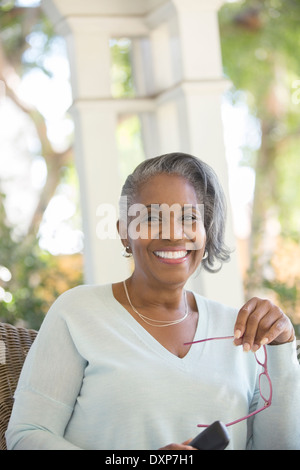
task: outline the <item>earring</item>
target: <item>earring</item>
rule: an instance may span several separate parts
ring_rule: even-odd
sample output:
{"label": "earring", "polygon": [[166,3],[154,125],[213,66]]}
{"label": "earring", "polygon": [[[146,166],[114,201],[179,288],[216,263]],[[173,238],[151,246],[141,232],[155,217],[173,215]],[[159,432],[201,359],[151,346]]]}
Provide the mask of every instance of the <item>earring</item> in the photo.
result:
{"label": "earring", "polygon": [[123,248],[122,252],[122,256],[128,258],[132,256],[132,253],[129,252],[130,246],[127,246]]}

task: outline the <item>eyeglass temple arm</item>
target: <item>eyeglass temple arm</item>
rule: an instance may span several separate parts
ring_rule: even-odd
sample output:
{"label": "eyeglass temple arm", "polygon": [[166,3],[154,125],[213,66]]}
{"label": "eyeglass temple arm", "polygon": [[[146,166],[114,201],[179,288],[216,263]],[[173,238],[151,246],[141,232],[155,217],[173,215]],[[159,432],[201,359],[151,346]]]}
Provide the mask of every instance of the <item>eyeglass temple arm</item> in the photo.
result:
{"label": "eyeglass temple arm", "polygon": [[213,337],[200,340],[198,340],[190,342],[185,342],[184,345],[189,345],[193,344],[200,343],[213,340],[217,340],[230,339],[235,337],[233,336],[224,336],[222,337]]}

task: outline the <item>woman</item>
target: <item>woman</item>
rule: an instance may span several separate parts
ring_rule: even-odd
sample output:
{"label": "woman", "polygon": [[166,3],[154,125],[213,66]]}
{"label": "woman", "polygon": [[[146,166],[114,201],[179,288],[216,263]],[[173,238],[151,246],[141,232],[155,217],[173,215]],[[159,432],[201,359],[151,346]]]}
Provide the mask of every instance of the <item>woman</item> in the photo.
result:
{"label": "woman", "polygon": [[[292,324],[280,309],[267,300],[251,299],[238,311],[185,290],[186,281],[201,266],[210,271],[216,270],[215,263],[221,264],[229,259],[229,252],[224,243],[225,208],[223,192],[212,169],[196,158],[185,154],[175,153],[147,160],[139,165],[123,186],[118,226],[126,256],[134,256],[134,271],[128,280],[110,285],[77,287],[60,296],[48,313],[25,363],[15,397],[15,403],[7,435],[8,447],[16,449],[167,449],[193,450],[188,442],[199,432],[198,423],[207,424],[219,419],[227,424],[264,407],[262,396],[268,396],[265,410],[228,427],[230,438],[229,449],[300,449],[299,399],[300,377]],[[259,384],[260,367],[252,351],[260,353],[267,344],[269,375],[273,383],[272,405],[270,384]],[[192,340],[235,335],[233,340],[210,341],[191,345]]]}

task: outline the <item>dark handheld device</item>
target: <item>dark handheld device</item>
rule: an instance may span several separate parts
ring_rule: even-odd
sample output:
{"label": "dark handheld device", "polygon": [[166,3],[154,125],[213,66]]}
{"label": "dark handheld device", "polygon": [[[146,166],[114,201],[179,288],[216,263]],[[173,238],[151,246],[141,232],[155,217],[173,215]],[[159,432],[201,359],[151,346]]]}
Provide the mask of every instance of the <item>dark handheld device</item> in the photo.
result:
{"label": "dark handheld device", "polygon": [[189,444],[189,445],[198,449],[199,450],[224,450],[229,443],[229,437],[226,426],[220,421],[216,421],[208,427],[203,431],[196,436]]}

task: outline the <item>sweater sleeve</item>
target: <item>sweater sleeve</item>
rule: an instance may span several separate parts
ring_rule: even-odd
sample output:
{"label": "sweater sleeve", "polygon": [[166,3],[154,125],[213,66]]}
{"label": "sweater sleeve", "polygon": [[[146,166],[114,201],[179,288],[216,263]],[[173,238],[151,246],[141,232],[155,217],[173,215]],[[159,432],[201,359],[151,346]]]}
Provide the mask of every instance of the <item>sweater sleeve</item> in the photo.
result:
{"label": "sweater sleeve", "polygon": [[[249,423],[250,438],[248,442],[248,448],[255,450],[300,450],[300,422],[299,418],[300,412],[300,368],[296,351],[296,341],[276,346],[267,346],[268,358],[268,370],[272,382],[273,394],[272,403],[270,407],[254,416]],[[263,404],[262,399],[258,399],[259,394],[257,389],[252,404],[253,409],[256,405],[260,408]]]}
{"label": "sweater sleeve", "polygon": [[78,448],[63,438],[65,430],[72,413],[82,383],[85,366],[85,361],[79,353],[74,343],[66,318],[62,315],[64,308],[63,298],[59,298],[50,309],[43,323],[35,341],[30,350],[24,365],[15,395],[15,402],[6,435],[8,449],[51,450],[76,449]]}

